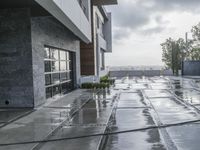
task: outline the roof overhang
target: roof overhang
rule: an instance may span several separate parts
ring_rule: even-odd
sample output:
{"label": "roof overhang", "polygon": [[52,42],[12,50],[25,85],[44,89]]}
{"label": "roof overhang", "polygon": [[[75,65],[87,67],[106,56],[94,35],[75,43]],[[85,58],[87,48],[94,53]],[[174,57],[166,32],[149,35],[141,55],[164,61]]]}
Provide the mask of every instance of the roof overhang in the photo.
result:
{"label": "roof overhang", "polygon": [[99,8],[99,10],[106,20],[107,19],[108,19],[107,13],[106,9],[102,6],[97,7]]}
{"label": "roof overhang", "polygon": [[118,4],[117,0],[93,0],[93,5],[114,5]]}

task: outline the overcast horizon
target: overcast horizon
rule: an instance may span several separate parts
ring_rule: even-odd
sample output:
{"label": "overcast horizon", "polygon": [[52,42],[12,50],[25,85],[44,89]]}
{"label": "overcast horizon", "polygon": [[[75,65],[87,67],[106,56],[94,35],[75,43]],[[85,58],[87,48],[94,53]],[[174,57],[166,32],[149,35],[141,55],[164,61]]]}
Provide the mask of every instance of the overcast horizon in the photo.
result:
{"label": "overcast horizon", "polygon": [[121,66],[160,65],[164,65],[162,62],[162,50],[160,44],[170,37],[176,39],[180,37],[185,38],[185,32],[189,32],[193,26],[200,22],[200,8],[196,7],[200,4],[200,0],[167,0],[169,1],[161,0],[118,0],[119,5],[115,6],[110,6],[106,9],[112,12],[113,22],[113,52],[109,54],[106,54],[106,66]]}

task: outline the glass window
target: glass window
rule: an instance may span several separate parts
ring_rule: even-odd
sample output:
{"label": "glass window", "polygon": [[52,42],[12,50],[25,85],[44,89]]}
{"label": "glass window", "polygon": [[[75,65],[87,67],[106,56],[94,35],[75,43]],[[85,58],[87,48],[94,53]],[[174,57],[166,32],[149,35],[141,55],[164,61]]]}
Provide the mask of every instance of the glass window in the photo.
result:
{"label": "glass window", "polygon": [[51,83],[51,74],[46,74],[45,77],[45,85],[50,85]]}
{"label": "glass window", "polygon": [[97,14],[96,15],[96,24],[98,30],[99,28],[99,18]]}
{"label": "glass window", "polygon": [[66,62],[67,61],[61,61],[60,64],[60,71],[66,71],[67,70],[67,66],[65,65],[67,65]]}
{"label": "glass window", "polygon": [[69,60],[69,52],[66,52],[66,60]]}
{"label": "glass window", "polygon": [[61,82],[68,80],[67,79],[67,73],[62,73],[60,74]]}
{"label": "glass window", "polygon": [[[73,72],[68,70],[72,70],[72,62],[73,56],[74,56],[72,52],[56,49],[54,49],[46,47],[44,50],[45,52],[44,60],[45,70],[45,76],[46,94],[46,98],[49,98],[54,96],[55,95],[63,93],[67,93],[69,91],[73,89],[72,78],[73,80]],[[49,59],[51,60],[46,60]]]}
{"label": "glass window", "polygon": [[57,86],[53,86],[53,95],[54,95],[60,94],[60,85],[55,85]]}
{"label": "glass window", "polygon": [[64,51],[60,51],[60,60],[66,60],[66,52]]}
{"label": "glass window", "polygon": [[59,60],[59,51],[56,49],[51,49],[51,58],[55,60]]}
{"label": "glass window", "polygon": [[49,48],[45,48],[45,52],[44,56],[46,59],[50,59],[50,52]]}
{"label": "glass window", "polygon": [[56,73],[52,74],[52,83],[55,84],[59,83],[60,81],[60,77],[59,73]]}
{"label": "glass window", "polygon": [[73,53],[69,53],[68,55],[69,59],[67,60],[72,60],[73,55],[71,54]]}
{"label": "glass window", "polygon": [[71,74],[70,76],[71,72],[67,72],[67,80],[70,80],[71,78]]}
{"label": "glass window", "polygon": [[72,70],[72,63],[73,62],[69,61],[68,66],[68,70]]}
{"label": "glass window", "polygon": [[68,83],[63,83],[61,86],[61,91],[63,94],[67,93],[68,85]]}
{"label": "glass window", "polygon": [[48,98],[52,97],[52,87],[47,87],[46,90],[46,98]]}
{"label": "glass window", "polygon": [[51,72],[51,61],[45,61],[45,72]]}
{"label": "glass window", "polygon": [[58,72],[59,70],[59,61],[52,61],[52,72]]}

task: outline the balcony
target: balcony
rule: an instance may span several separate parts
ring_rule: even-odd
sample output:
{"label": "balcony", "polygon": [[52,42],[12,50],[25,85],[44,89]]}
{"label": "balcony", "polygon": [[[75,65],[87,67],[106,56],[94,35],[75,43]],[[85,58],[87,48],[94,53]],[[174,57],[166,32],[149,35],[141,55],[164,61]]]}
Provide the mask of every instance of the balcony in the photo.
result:
{"label": "balcony", "polygon": [[90,0],[85,0],[83,4],[82,2],[82,5],[84,4],[84,8],[83,6],[80,7],[80,3],[76,0],[35,0],[36,2],[44,8],[58,20],[63,24],[70,30],[78,37],[83,41],[87,43],[91,42],[91,33],[90,14]]}
{"label": "balcony", "polygon": [[86,7],[84,4],[83,0],[77,0],[85,15],[89,20],[89,16],[87,15],[89,15]]}
{"label": "balcony", "polygon": [[101,34],[98,34],[98,41],[99,43],[98,44],[100,48],[106,51],[107,51],[107,43],[105,39],[103,38]]}

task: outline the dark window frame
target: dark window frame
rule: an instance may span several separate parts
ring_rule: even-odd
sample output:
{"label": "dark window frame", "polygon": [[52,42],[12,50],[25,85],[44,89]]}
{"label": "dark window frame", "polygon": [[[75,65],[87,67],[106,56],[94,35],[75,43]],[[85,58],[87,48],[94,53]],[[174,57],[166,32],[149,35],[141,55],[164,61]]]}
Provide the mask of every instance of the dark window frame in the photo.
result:
{"label": "dark window frame", "polygon": [[[71,65],[73,57],[71,57],[72,53],[74,53],[74,52],[67,50],[62,49],[48,46],[45,45],[44,50],[45,53],[44,58],[44,64],[46,64],[46,62],[50,62],[50,69],[46,70],[46,65],[45,68],[44,72],[45,76],[45,84],[46,94],[46,98],[50,98],[55,96],[56,95],[60,94],[64,94],[73,90],[73,87],[69,86],[75,81],[72,80],[74,80],[71,75],[73,73],[73,69]],[[53,51],[58,51],[58,56],[57,58],[53,58],[52,56]],[[51,67],[53,67],[53,62],[56,62],[57,64],[57,69],[55,70]],[[62,63],[64,62],[66,63],[66,67],[63,67],[66,69],[61,68],[61,63]],[[59,92],[55,92],[54,89],[54,87],[59,87]],[[55,79],[57,78],[57,82],[54,82],[54,78],[55,74],[58,75]],[[66,78],[62,77],[60,76],[64,74],[66,74]],[[47,57],[47,50],[49,50],[49,57]],[[61,54],[65,54],[66,56],[61,58]],[[69,89],[63,89],[63,87],[67,87]],[[66,86],[63,86],[63,84],[66,84]],[[48,92],[52,91],[51,92],[51,93]],[[49,78],[50,75],[50,80]],[[48,84],[47,82],[48,80]],[[66,59],[63,59],[64,58]],[[49,90],[50,89],[52,90]]]}

